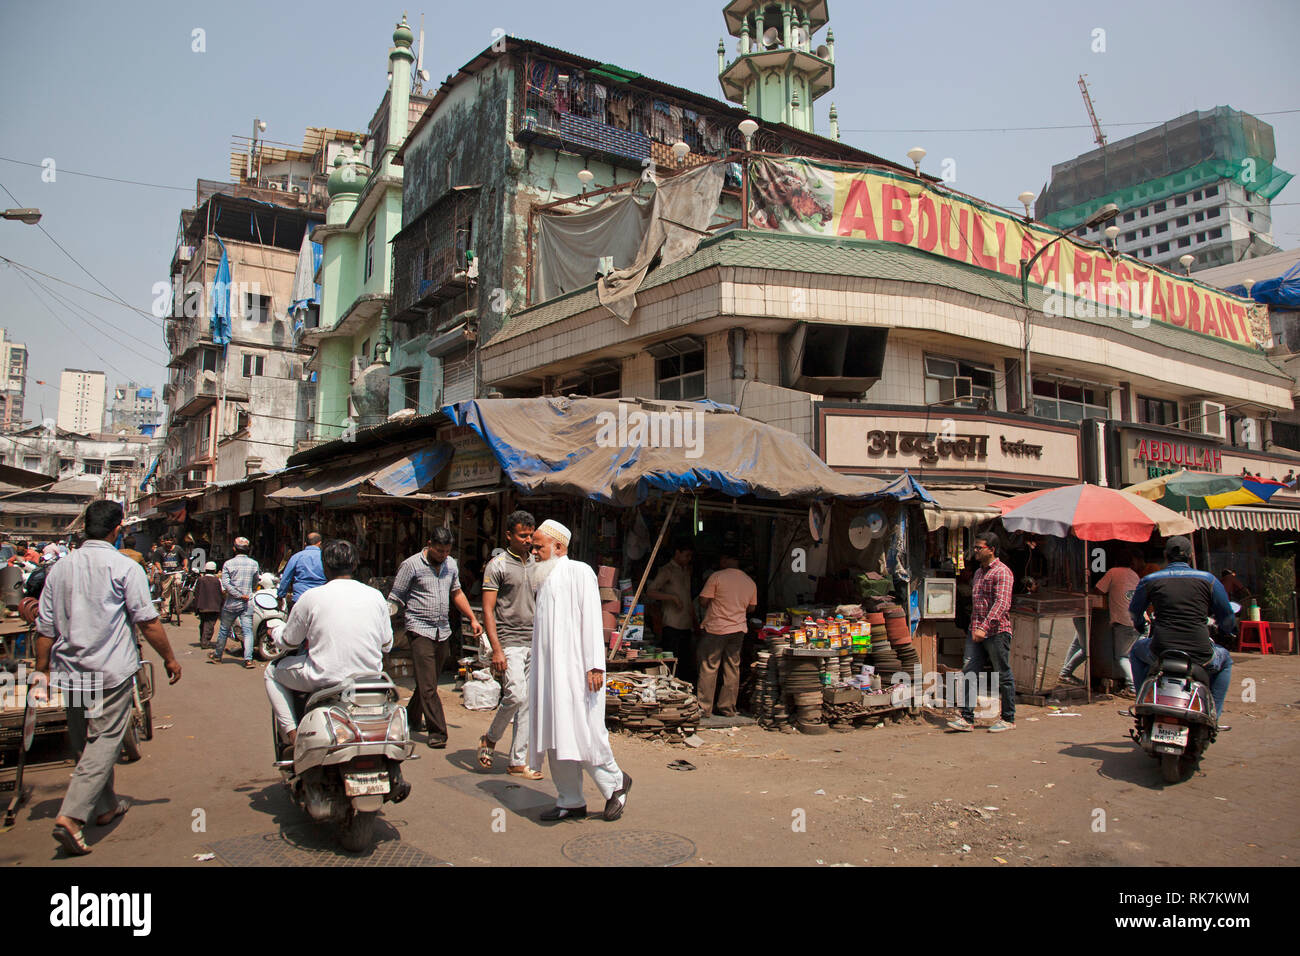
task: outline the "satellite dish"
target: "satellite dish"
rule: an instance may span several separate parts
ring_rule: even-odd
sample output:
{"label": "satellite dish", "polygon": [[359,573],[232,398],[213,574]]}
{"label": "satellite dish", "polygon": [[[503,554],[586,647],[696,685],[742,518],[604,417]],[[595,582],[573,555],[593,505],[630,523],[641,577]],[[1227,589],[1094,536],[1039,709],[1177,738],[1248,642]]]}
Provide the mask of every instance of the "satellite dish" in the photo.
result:
{"label": "satellite dish", "polygon": [[424,69],[420,69],[418,73],[421,80],[426,83],[430,81],[430,74],[428,70]]}
{"label": "satellite dish", "polygon": [[881,511],[873,509],[859,514],[851,520],[848,530],[848,535],[851,546],[859,550],[863,550],[874,540],[880,537],[885,533],[886,523],[885,516]]}
{"label": "satellite dish", "polygon": [[769,48],[775,46],[778,42],[780,34],[776,27],[772,27],[765,31],[762,39],[764,46]]}
{"label": "satellite dish", "polygon": [[830,51],[827,45],[823,44],[818,47],[816,51],[817,56],[823,59],[828,59]]}

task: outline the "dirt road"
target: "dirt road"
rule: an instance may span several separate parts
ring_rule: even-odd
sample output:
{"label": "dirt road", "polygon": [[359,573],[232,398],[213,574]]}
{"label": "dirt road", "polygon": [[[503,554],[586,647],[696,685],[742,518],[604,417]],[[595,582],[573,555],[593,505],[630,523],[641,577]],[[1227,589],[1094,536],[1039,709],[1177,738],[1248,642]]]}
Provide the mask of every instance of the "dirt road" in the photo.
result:
{"label": "dirt road", "polygon": [[[946,733],[937,714],[820,738],[769,732],[754,727],[699,732],[706,743],[698,749],[614,735],[614,754],[635,781],[625,818],[613,825],[598,819],[547,826],[536,818],[555,798],[548,779],[528,784],[506,775],[503,756],[492,775],[474,771],[474,748],[491,715],[465,711],[448,684],[443,692],[451,723],[451,745],[443,752],[420,746],[406,774],[415,787],[410,800],[384,809],[373,863],[447,863],[462,865],[679,862],[688,865],[1294,865],[1300,854],[1300,658],[1238,655],[1225,719],[1232,727],[1210,750],[1197,777],[1179,785],[1162,785],[1156,763],[1129,742],[1117,700],[1078,707],[1067,717],[1022,705],[1016,731],[1000,735]],[[49,834],[72,765],[48,766],[28,774],[36,792],[13,831],[0,835],[0,865],[112,866],[354,863],[289,802],[270,761],[269,715],[260,669],[208,665],[197,647],[197,627],[188,615],[182,628],[167,627],[186,671],[179,686],[160,686],[155,703],[156,734],[139,763],[118,766],[118,791],[135,804],[127,816],[107,829],[88,831],[94,854],[65,861]],[[1253,682],[1254,702],[1242,702],[1243,681]],[[697,769],[669,770],[670,762],[685,759]],[[588,781],[589,807],[601,804]]]}

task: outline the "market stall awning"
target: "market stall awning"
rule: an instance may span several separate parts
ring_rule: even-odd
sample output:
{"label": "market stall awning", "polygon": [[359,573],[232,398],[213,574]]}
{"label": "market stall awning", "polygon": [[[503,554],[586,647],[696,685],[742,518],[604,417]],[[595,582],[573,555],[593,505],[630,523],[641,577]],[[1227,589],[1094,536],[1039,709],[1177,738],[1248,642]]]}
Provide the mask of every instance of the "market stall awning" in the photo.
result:
{"label": "market stall awning", "polygon": [[1215,510],[1189,512],[1198,529],[1300,532],[1300,510],[1279,507],[1267,508],[1232,507]]}
{"label": "market stall awning", "polygon": [[472,428],[486,443],[511,481],[526,494],[552,493],[571,494],[629,507],[645,500],[653,489],[666,492],[712,490],[735,497],[750,495],[768,499],[934,500],[907,474],[890,484],[879,479],[841,474],[828,467],[807,445],[791,432],[741,416],[734,409],[709,402],[681,402],[573,397],[569,398],[491,399],[464,402],[442,409],[456,424]]}
{"label": "market stall awning", "polygon": [[357,488],[364,484],[373,485],[386,495],[400,498],[412,495],[434,478],[450,460],[452,449],[447,443],[437,443],[429,448],[383,459],[377,463],[373,460],[344,467],[323,469],[313,474],[305,475],[275,491],[269,493],[266,497],[284,500],[312,499]]}
{"label": "market stall awning", "polygon": [[995,503],[1006,499],[1005,495],[978,489],[928,489],[938,507],[926,507],[924,511],[927,530],[932,531],[942,528],[954,529],[972,527],[1001,516],[1001,511]]}

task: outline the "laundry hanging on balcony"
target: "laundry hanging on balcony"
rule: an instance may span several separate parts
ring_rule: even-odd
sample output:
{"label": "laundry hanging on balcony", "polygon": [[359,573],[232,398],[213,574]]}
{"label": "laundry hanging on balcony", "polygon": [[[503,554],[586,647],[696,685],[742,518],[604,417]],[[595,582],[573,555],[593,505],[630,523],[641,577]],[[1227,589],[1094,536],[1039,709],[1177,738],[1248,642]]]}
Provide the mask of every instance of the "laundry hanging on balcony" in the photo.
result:
{"label": "laundry hanging on balcony", "polygon": [[224,243],[218,238],[218,242],[222,251],[212,291],[211,334],[213,342],[224,349],[231,340],[230,285],[231,281],[229,259]]}

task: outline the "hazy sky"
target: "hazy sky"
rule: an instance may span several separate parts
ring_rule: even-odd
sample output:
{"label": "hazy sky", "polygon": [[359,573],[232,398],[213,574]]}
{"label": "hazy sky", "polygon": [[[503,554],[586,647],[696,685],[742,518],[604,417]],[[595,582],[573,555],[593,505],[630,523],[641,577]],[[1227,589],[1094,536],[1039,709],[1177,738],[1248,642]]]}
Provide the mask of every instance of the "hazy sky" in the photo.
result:
{"label": "hazy sky", "polygon": [[[405,9],[418,32],[418,6],[317,2],[6,3],[0,11],[0,158],[0,206],[39,206],[43,229],[0,220],[0,255],[148,312],[155,282],[167,281],[180,210],[193,204],[195,178],[227,179],[231,136],[249,134],[254,116],[266,120],[268,140],[298,144],[307,125],[363,130],[384,92],[392,28]],[[1063,3],[948,0],[917,4],[830,0],[837,50],[837,88],[818,102],[819,132],[826,133],[830,102],[837,102],[844,141],[901,162],[914,144],[929,150],[923,169],[938,175],[945,158],[955,161],[957,189],[1012,208],[1021,190],[1041,191],[1053,165],[1094,146],[1076,76],[1087,73],[1099,117],[1113,141],[1192,110],[1225,105],[1260,115],[1274,126],[1280,167],[1300,174],[1300,4],[1292,0]],[[481,1],[427,4],[425,63],[436,83],[490,44],[495,27],[719,98],[716,45],[724,30],[723,0]],[[161,321],[44,278],[54,298],[0,262],[0,325],[31,350],[26,417],[56,416],[58,372],[64,367],[103,369],[110,379],[162,386],[166,374]],[[1274,201],[1274,241],[1285,249],[1300,245],[1300,184],[1297,180]],[[55,182],[41,181],[44,160],[54,159]],[[206,52],[193,52],[193,30],[203,29]],[[77,172],[158,185],[144,186],[90,178]],[[1105,31],[1105,52],[1092,52],[1097,28]]]}

